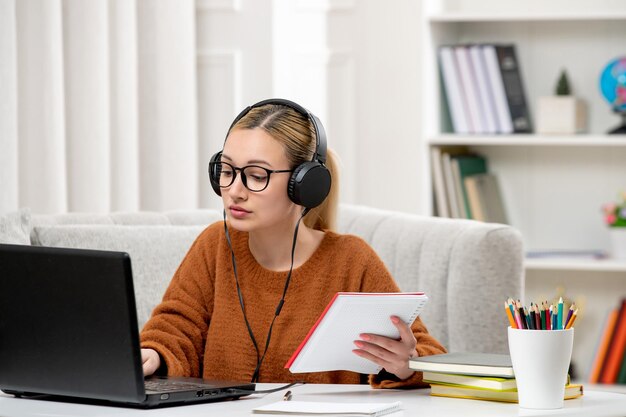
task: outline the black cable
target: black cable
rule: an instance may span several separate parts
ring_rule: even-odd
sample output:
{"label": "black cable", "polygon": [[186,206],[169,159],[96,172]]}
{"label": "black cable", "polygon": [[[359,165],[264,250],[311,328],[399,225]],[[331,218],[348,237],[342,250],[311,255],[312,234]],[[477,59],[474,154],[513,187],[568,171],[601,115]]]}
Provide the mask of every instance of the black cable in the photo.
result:
{"label": "black cable", "polygon": [[306,383],[303,381],[295,381],[297,382],[290,383],[286,385],[276,388],[264,390],[248,390],[237,388],[228,389],[228,392],[238,394],[236,393],[253,394],[267,394],[280,391],[291,387],[297,385],[303,385]]}
{"label": "black cable", "polygon": [[257,365],[259,361],[259,351],[257,343],[250,325],[246,315],[245,310],[243,298],[238,279],[237,268],[235,259],[234,252],[231,241],[226,222],[225,210],[223,211],[224,221],[224,225],[227,242],[231,252],[231,258],[236,284],[237,291],[240,304],[243,314],[245,323],[251,339],[255,348],[257,355]]}
{"label": "black cable", "polygon": [[305,208],[298,220],[295,228],[292,242],[291,259],[291,265],[286,280],[282,296],[275,311],[275,314],[270,325],[266,340],[266,344],[262,356],[260,353],[257,342],[246,315],[244,303],[242,294],[238,279],[235,256],[226,222],[225,210],[223,211],[224,225],[227,242],[231,252],[231,261],[232,261],[239,301],[247,328],[251,339],[255,348],[257,356],[257,364],[250,382],[254,383],[258,381],[261,366],[267,352],[271,338],[274,323],[276,319],[281,312],[292,275],[297,237],[300,223],[303,217],[308,213],[308,209]]}

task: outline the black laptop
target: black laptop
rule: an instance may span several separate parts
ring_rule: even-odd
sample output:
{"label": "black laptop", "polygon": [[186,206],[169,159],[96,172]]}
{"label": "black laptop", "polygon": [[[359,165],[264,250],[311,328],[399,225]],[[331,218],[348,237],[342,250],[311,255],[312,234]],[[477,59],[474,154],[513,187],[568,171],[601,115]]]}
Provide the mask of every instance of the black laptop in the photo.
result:
{"label": "black laptop", "polygon": [[90,250],[0,244],[0,389],[6,393],[22,396],[39,396],[65,400],[94,401],[126,406],[150,407],[233,399],[253,393],[256,384],[184,378],[153,377],[144,380],[140,352],[139,337],[130,258],[127,253]]}

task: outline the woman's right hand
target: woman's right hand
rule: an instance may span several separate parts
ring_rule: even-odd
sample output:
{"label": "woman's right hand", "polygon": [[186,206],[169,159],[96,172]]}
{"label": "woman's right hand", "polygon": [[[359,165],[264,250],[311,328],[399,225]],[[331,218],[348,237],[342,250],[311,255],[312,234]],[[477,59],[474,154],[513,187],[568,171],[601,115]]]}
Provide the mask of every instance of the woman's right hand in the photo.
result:
{"label": "woman's right hand", "polygon": [[157,369],[161,366],[161,359],[158,353],[153,349],[143,349],[142,347],[141,352],[142,364],[144,376],[149,376],[155,373]]}

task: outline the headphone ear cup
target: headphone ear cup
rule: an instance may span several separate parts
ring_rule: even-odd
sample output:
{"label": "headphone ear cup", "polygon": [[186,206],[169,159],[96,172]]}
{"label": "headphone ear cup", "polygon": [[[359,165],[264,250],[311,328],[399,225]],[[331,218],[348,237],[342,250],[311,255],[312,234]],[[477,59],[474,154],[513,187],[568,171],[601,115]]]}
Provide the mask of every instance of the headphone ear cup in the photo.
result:
{"label": "headphone ear cup", "polygon": [[212,188],[217,195],[221,197],[221,189],[219,185],[220,174],[219,169],[215,163],[221,161],[222,152],[218,152],[211,157],[208,168],[209,177]]}
{"label": "headphone ear cup", "polygon": [[308,209],[319,206],[325,199],[329,193],[331,185],[331,175],[327,168],[323,165],[316,161],[309,161],[298,166],[291,175],[288,185],[288,195],[291,201]]}

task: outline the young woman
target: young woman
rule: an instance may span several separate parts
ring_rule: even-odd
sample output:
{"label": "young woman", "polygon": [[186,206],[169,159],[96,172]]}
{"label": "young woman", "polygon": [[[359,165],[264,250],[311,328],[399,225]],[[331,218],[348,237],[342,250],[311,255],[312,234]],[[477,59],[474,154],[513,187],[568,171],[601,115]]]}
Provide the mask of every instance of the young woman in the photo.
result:
{"label": "young woman", "polygon": [[[398,292],[399,288],[376,253],[359,237],[334,233],[338,194],[336,159],[332,152],[327,152],[324,129],[316,117],[295,103],[273,98],[248,107],[235,119],[228,132],[222,151],[213,156],[209,167],[211,184],[223,200],[225,219],[208,227],[195,241],[174,276],[161,304],[156,308],[141,334],[143,368],[146,376],[153,373],[227,380],[269,382],[360,383],[360,374],[344,371],[292,374],[284,366],[337,291],[370,292]],[[399,340],[365,333],[355,343],[353,353],[383,366],[381,374],[369,376],[370,385],[377,387],[416,386],[421,384],[421,375],[407,368],[410,357],[444,353],[445,349],[429,334],[419,318],[410,326],[395,317],[389,317],[400,333]]]}

